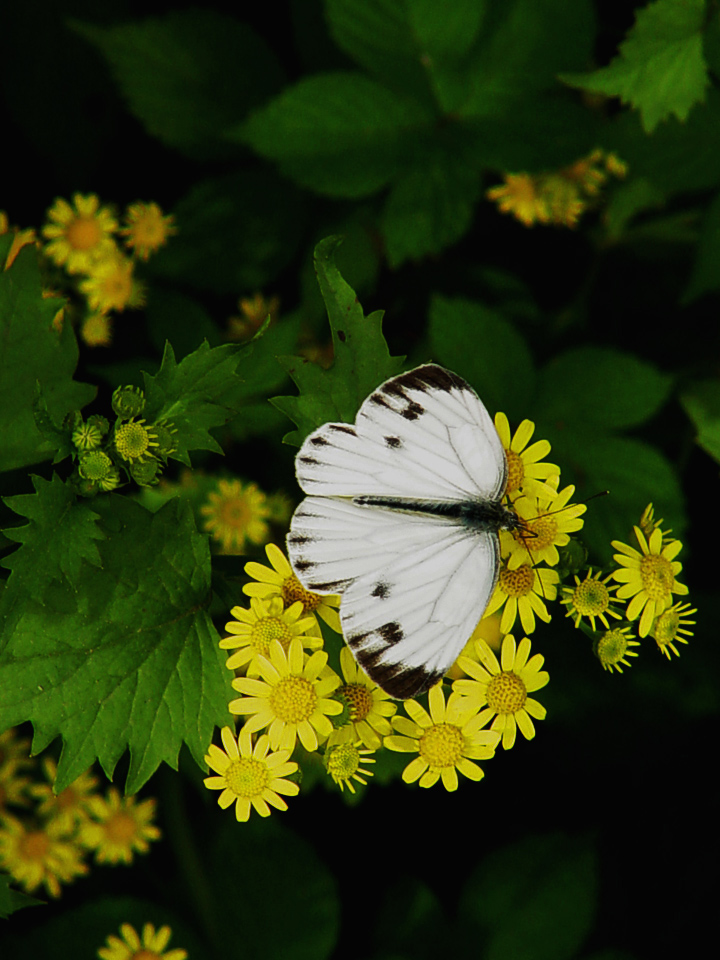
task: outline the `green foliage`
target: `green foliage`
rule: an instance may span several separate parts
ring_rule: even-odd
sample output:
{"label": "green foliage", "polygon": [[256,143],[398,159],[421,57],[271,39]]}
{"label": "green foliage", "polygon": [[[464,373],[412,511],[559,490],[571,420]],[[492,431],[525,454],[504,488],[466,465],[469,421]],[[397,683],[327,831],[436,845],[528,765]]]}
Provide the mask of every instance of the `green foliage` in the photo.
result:
{"label": "green foliage", "polygon": [[685,411],[695,427],[696,433],[696,441],[716,462],[720,462],[720,385],[715,378],[693,382],[681,395],[680,400]]}
{"label": "green foliage", "polygon": [[578,75],[566,74],[561,77],[568,83],[589,91],[619,97],[640,111],[644,130],[651,134],[660,122],[673,115],[684,122],[694,104],[702,101],[709,82],[706,63],[703,57],[703,30],[706,13],[706,0],[657,0],[637,12],[636,24],[620,46],[619,53],[608,66],[587,74]]}
{"label": "green foliage", "polygon": [[10,883],[10,879],[5,873],[0,873],[0,919],[6,919],[12,914],[25,907],[39,905],[43,902],[18,890],[11,888]]}

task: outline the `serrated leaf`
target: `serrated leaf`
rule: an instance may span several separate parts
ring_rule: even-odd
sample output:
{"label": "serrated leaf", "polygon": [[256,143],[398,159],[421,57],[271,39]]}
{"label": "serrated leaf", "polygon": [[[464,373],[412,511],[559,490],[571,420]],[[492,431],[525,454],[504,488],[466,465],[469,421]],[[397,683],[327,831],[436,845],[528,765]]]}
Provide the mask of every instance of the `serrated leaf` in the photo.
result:
{"label": "serrated leaf", "polygon": [[354,292],[341,275],[335,263],[334,252],[341,241],[341,237],[328,237],[316,245],[314,259],[318,280],[329,317],[334,351],[334,364],[327,371],[303,358],[281,358],[281,362],[300,390],[300,396],[274,398],[272,403],[296,422],[298,429],[284,439],[299,446],[305,436],[320,425],[329,421],[352,422],[360,404],[379,383],[399,372],[403,358],[391,357],[382,333],[382,311],[376,311],[366,317]]}
{"label": "serrated leaf", "polygon": [[42,384],[48,414],[55,423],[60,423],[69,411],[82,408],[94,398],[96,390],[93,386],[72,380],[78,359],[78,349],[71,323],[65,322],[60,333],[52,325],[60,302],[55,298],[43,299],[38,268],[37,253],[31,244],[22,249],[9,269],[0,272],[0,340],[3,346],[0,356],[0,434],[3,439],[0,449],[0,472],[26,466],[52,458],[58,448],[42,437],[35,423],[33,412],[37,381]]}
{"label": "serrated leaf", "polygon": [[252,114],[235,134],[263,156],[276,162],[283,173],[301,185],[328,196],[356,198],[372,194],[387,184],[396,174],[402,157],[411,153],[418,132],[429,129],[433,122],[432,114],[415,101],[399,96],[364,75],[348,72],[337,72],[308,77],[289,88],[264,108]]}
{"label": "serrated leaf", "polygon": [[33,404],[33,416],[35,425],[39,433],[56,451],[52,463],[58,463],[73,452],[74,448],[71,439],[71,430],[60,430],[54,423],[50,414],[46,400],[44,396],[40,382],[36,380],[36,389]]}
{"label": "serrated leaf", "polygon": [[96,542],[106,536],[98,526],[99,516],[88,503],[77,498],[74,488],[54,474],[49,482],[38,476],[31,476],[36,494],[23,494],[3,498],[5,504],[17,514],[28,519],[30,523],[23,526],[5,528],[3,532],[8,539],[22,545],[19,549],[1,560],[0,564],[13,572],[9,581],[14,590],[18,588],[14,578],[20,579],[20,587],[36,600],[41,600],[49,583],[66,579],[75,588],[79,587],[84,561],[96,567],[102,565]]}
{"label": "serrated leaf", "polygon": [[177,364],[171,344],[167,341],[160,369],[155,376],[144,374],[146,405],[144,416],[149,422],[165,418],[177,429],[174,438],[177,448],[171,456],[190,467],[189,450],[208,450],[222,454],[222,449],[208,431],[227,422],[241,408],[241,382],[235,371],[242,348],[230,344],[212,348],[205,342]]}
{"label": "serrated leaf", "polygon": [[283,74],[276,57],[264,41],[249,25],[213,10],[189,9],[170,13],[162,17],[133,21],[106,28],[79,22],[70,23],[75,30],[100,49],[110,65],[118,85],[130,108],[152,134],[165,143],[196,158],[223,157],[232,152],[224,136],[225,130],[277,91],[282,84]]}
{"label": "serrated leaf", "polygon": [[594,92],[618,97],[640,111],[645,132],[651,133],[661,121],[672,115],[681,120],[686,119],[693,105],[703,100],[709,81],[703,53],[702,33],[706,10],[705,0],[657,0],[637,12],[636,23],[620,46],[618,55],[607,66],[588,74],[565,74],[560,77],[570,85]]}
{"label": "serrated leaf", "polygon": [[215,631],[207,611],[210,595],[210,556],[206,537],[198,533],[189,507],[176,498],[153,515],[133,501],[115,494],[95,499],[92,509],[100,514],[107,539],[97,543],[102,567],[88,566],[77,588],[64,581],[47,589],[43,603],[19,596],[10,583],[0,600],[0,624],[4,625],[11,609],[14,629],[3,634],[5,645],[0,658],[0,729],[30,720],[35,728],[33,752],[38,752],[59,735],[64,741],[56,785],[59,792],[97,759],[109,778],[126,747],[131,751],[126,791],[136,792],[163,760],[175,769],[181,744],[185,742],[200,765],[215,726],[227,722],[227,704],[231,691]]}
{"label": "serrated leaf", "polygon": [[696,441],[716,462],[720,463],[720,384],[716,379],[695,381],[690,387],[681,394],[680,399],[682,406],[695,427],[697,432]]}

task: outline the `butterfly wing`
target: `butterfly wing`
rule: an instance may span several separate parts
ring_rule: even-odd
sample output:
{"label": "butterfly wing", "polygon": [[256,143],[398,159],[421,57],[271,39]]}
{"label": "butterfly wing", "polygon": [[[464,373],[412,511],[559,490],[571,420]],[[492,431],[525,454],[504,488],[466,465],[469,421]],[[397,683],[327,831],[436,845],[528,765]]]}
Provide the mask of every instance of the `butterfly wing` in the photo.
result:
{"label": "butterfly wing", "polygon": [[497,535],[489,531],[472,531],[442,518],[404,513],[381,508],[362,506],[343,499],[308,497],[300,504],[293,517],[287,543],[291,563],[307,589],[319,593],[342,593],[341,622],[344,636],[355,657],[371,678],[391,696],[401,699],[417,695],[441,678],[456,660],[484,612],[495,585],[499,548]]}
{"label": "butterfly wing", "polygon": [[297,477],[301,488],[309,495],[347,497],[373,495],[423,499],[458,500],[474,499],[499,500],[505,490],[507,469],[505,453],[491,418],[478,396],[465,380],[437,365],[428,364],[386,381],[362,403],[354,425],[329,422],[308,436],[296,458]]}

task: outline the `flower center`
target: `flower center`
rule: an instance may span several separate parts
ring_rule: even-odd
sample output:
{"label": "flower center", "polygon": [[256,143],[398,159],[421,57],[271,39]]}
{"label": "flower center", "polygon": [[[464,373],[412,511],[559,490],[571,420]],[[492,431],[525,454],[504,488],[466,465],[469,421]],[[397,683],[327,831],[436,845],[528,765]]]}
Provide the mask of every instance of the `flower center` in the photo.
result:
{"label": "flower center", "polygon": [[419,741],[419,754],[428,763],[430,767],[439,768],[455,766],[462,757],[464,742],[463,734],[459,727],[453,724],[444,723],[435,724],[426,730]]}
{"label": "flower center", "polygon": [[249,522],[252,518],[252,511],[247,501],[240,497],[223,499],[218,506],[218,515],[222,523],[237,530],[246,530]]}
{"label": "flower center", "polygon": [[350,743],[346,743],[334,746],[328,756],[326,762],[328,772],[336,779],[350,779],[359,769],[361,762],[361,757],[357,747]]}
{"label": "flower center", "polygon": [[358,683],[349,683],[341,686],[337,693],[348,701],[350,708],[350,717],[353,722],[361,721],[365,719],[371,711],[373,706],[373,700],[371,692],[364,684]]}
{"label": "flower center", "polygon": [[508,494],[517,491],[522,485],[525,475],[524,465],[521,457],[513,451],[509,449],[506,453],[508,467],[506,493]]}
{"label": "flower center", "polygon": [[542,516],[529,522],[527,525],[533,536],[527,540],[527,544],[532,551],[540,551],[554,543],[558,534],[558,530],[556,518],[548,516]]}
{"label": "flower center", "polygon": [[289,676],[280,680],[274,688],[270,698],[270,705],[276,717],[286,723],[299,723],[310,718],[316,708],[318,697],[312,683],[303,677]]}
{"label": "flower center", "polygon": [[573,606],[580,615],[598,615],[608,609],[610,597],[606,585],[594,579],[588,579],[579,584],[573,592]]}
{"label": "flower center", "polygon": [[303,602],[304,610],[305,613],[311,613],[315,611],[321,603],[323,599],[322,597],[306,590],[300,583],[296,576],[293,574],[283,582],[281,590],[283,599],[286,607],[299,600]]}
{"label": "flower center", "polygon": [[292,638],[292,634],[287,624],[278,617],[264,617],[254,624],[251,630],[251,641],[257,652],[264,656],[268,655],[270,644],[273,639],[277,639],[286,650]]}
{"label": "flower center", "polygon": [[96,481],[105,477],[112,466],[112,461],[104,452],[95,450],[83,455],[80,462],[79,471],[86,480]]}
{"label": "flower center", "polygon": [[109,840],[121,845],[125,845],[137,835],[137,826],[132,816],[124,812],[119,812],[112,815],[105,823],[104,828],[106,835]]}
{"label": "flower center", "polygon": [[68,242],[75,250],[89,250],[98,244],[102,238],[102,232],[95,218],[79,216],[73,219],[68,225],[66,229],[65,235]]}
{"label": "flower center", "polygon": [[224,775],[228,789],[237,796],[241,797],[250,798],[261,795],[269,783],[269,772],[266,764],[254,758],[248,757],[242,757],[231,762]]}
{"label": "flower center", "polygon": [[656,555],[644,555],[640,565],[640,571],[644,589],[652,600],[663,600],[671,594],[674,580],[674,576],[671,563],[665,557]]}
{"label": "flower center", "polygon": [[33,831],[27,833],[22,839],[19,845],[20,851],[24,860],[43,862],[49,850],[50,842],[48,836],[42,831]]}
{"label": "flower center", "polygon": [[628,649],[627,637],[619,630],[612,630],[605,633],[600,639],[597,644],[597,655],[601,662],[608,664],[617,664],[622,660]]}
{"label": "flower center", "polygon": [[514,714],[523,708],[527,698],[527,691],[523,681],[516,673],[503,671],[492,678],[488,684],[486,696],[489,707],[499,714]]}
{"label": "flower center", "polygon": [[501,590],[507,595],[511,597],[519,597],[524,596],[531,592],[534,584],[534,569],[528,564],[523,564],[513,570],[507,568],[502,570],[500,574],[499,582]]}
{"label": "flower center", "polygon": [[662,614],[655,622],[653,629],[653,635],[659,645],[665,645],[676,639],[679,625],[680,618],[678,612],[672,609]]}
{"label": "flower center", "polygon": [[117,429],[115,437],[115,446],[120,456],[127,460],[140,459],[147,452],[149,447],[156,444],[152,442],[149,432],[140,422],[131,422],[123,424]]}

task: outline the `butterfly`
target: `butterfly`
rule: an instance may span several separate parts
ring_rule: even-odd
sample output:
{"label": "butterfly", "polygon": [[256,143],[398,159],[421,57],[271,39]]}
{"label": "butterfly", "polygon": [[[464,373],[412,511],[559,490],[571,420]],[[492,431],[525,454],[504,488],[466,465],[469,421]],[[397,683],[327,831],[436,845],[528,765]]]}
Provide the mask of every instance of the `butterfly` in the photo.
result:
{"label": "butterfly", "polygon": [[500,560],[499,530],[522,530],[524,521],[502,503],[507,481],[507,457],[492,420],[474,389],[461,377],[437,365],[426,364],[387,380],[362,403],[354,423],[328,423],[308,435],[296,457],[296,478],[306,496],[293,515],[287,540],[288,555],[295,573],[305,589],[318,594],[341,594],[340,618],[344,638],[358,663],[376,684],[397,700],[416,696],[436,683],[452,666],[483,615],[497,582]]}

